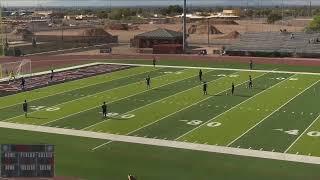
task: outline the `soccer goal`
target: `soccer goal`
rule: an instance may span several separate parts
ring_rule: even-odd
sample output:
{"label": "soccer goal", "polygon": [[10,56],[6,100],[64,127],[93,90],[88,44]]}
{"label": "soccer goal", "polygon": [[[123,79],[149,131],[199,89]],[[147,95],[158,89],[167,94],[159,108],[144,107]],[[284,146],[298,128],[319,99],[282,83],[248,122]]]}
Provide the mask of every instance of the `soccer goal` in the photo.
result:
{"label": "soccer goal", "polygon": [[31,76],[32,71],[31,60],[29,59],[24,59],[21,61],[14,62],[2,63],[0,65],[0,79],[9,79],[13,77],[16,78]]}

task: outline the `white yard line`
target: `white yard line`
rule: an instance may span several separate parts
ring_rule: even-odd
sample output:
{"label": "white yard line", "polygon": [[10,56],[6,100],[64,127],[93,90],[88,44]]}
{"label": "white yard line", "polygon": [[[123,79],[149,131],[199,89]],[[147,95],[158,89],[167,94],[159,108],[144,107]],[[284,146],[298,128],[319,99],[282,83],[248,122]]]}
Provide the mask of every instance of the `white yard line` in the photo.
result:
{"label": "white yard line", "polygon": [[[60,92],[38,98],[32,99],[29,103],[37,100],[42,99],[53,96],[60,94],[61,94],[85,88],[92,86],[94,86],[100,84],[108,83],[114,81],[123,79],[131,77],[142,74],[150,72],[155,71],[154,68],[153,70],[142,72],[136,73],[138,74],[133,74],[126,76],[110,80],[92,84],[73,89],[64,91],[60,91]],[[16,104],[10,105],[2,107],[0,107],[0,110],[3,109],[17,105],[19,105],[22,103],[18,103]],[[7,96],[3,96],[2,98],[5,98],[9,96]],[[13,95],[8,95],[10,96],[17,95],[15,94],[11,94]],[[60,84],[55,84],[58,85]],[[162,69],[161,67],[160,69]],[[157,70],[159,70],[158,68]],[[1,96],[0,99],[1,100]]]}
{"label": "white yard line", "polygon": [[[259,95],[274,87],[287,81],[287,80],[284,80],[277,83],[270,87],[262,91],[251,97],[227,110],[216,116],[205,123],[203,123],[203,124],[199,126],[194,128],[187,132],[175,139],[176,140],[177,140],[196,130],[204,126],[213,121],[217,118],[234,109],[240,106],[248,101],[249,101]],[[291,77],[293,77],[291,76],[289,77],[287,78],[289,79]]]}
{"label": "white yard line", "polygon": [[[66,135],[71,136],[91,138],[130,143],[140,144],[153,146],[174,148],[179,149],[184,149],[196,151],[208,152],[233,155],[240,156],[260,158],[294,162],[313,164],[320,164],[320,157],[306,156],[300,155],[288,154],[255,150],[242,149],[236,148],[215,146],[211,145],[189,143],[176,141],[138,137],[111,134],[85,131],[59,128],[49,127],[30,125],[10,123],[4,122],[0,122],[0,128],[4,128],[20,130],[26,131],[39,132],[51,134]],[[106,144],[110,142],[106,142]]]}
{"label": "white yard line", "polygon": [[[175,112],[161,118],[144,126],[143,126],[128,133],[125,135],[129,135],[142,129],[152,125],[164,119],[173,115],[189,108],[195,105],[207,100],[211,98],[213,98],[213,96],[210,96],[200,101],[194,103]],[[224,92],[228,90],[229,89],[225,89],[215,94],[216,95],[217,95]],[[265,72],[264,74],[262,74],[254,78],[255,79],[262,76],[266,74]],[[242,83],[238,85],[236,86],[238,86],[242,85],[248,82],[249,81],[246,81]],[[218,78],[218,79],[211,81],[213,82],[217,80],[221,79],[223,78]],[[94,149],[94,150],[98,148],[96,147],[92,149]],[[99,147],[102,147],[100,144]],[[106,143],[103,144],[105,144],[106,146]],[[234,72],[233,74],[235,74]],[[109,144],[108,142],[107,145],[108,143]]]}
{"label": "white yard line", "polygon": [[[133,131],[127,134],[128,135],[140,130],[144,128],[152,125],[164,119],[173,115],[189,108],[196,105],[209,99],[214,97],[214,96],[222,93],[228,90],[230,88],[227,88],[223,90],[217,93],[216,93],[212,96],[210,96],[200,101],[194,103],[177,111],[166,116],[154,122],[148,124]],[[237,85],[236,87],[240,86],[248,82],[249,81],[246,81],[242,83]],[[260,77],[266,74],[267,73],[263,74],[262,74],[254,78],[255,79]]]}
{"label": "white yard line", "polygon": [[315,122],[317,122],[318,119],[320,119],[320,114],[305,130],[303,133],[301,133],[299,137],[283,152],[286,153],[291,149],[291,148],[304,134],[312,127]]}
{"label": "white yard line", "polygon": [[99,148],[104,146],[113,142],[114,141],[109,141],[105,143],[104,143],[93,148],[90,150],[94,151]]}
{"label": "white yard line", "polygon": [[311,85],[306,88],[302,91],[290,99],[285,103],[283,104],[278,108],[271,113],[260,121],[253,126],[238,137],[229,143],[227,146],[230,146],[231,145],[246,134],[250,131],[256,127],[271,116],[278,111],[283,107],[290,103],[293,100],[299,96],[312,87],[320,81],[319,79],[318,81],[317,81]]}
{"label": "white yard line", "polygon": [[[167,85],[181,81],[189,78],[194,77],[192,76],[190,77],[189,77],[179,80],[173,82],[167,83],[155,88],[148,89],[144,91],[142,91],[138,93],[127,96],[113,101],[108,102],[111,103],[125,99],[136,95],[141,94],[145,92],[147,92],[153,89],[156,89]],[[46,125],[56,121],[58,121],[62,119],[66,118],[82,113],[93,109],[101,106],[102,105],[97,105],[99,106],[91,107],[91,108],[76,112],[77,113],[70,114],[66,116],[50,121],[43,124],[40,125]],[[153,79],[155,79],[159,77],[165,76],[166,75],[163,75],[159,76]],[[102,122],[98,122],[100,123],[104,122],[103,120]],[[185,71],[187,70],[182,70]],[[116,89],[115,87],[114,89]]]}
{"label": "white yard line", "polygon": [[[134,84],[138,84],[144,81],[139,81],[137,82],[136,82],[128,84],[114,88],[104,91],[99,92],[94,94],[91,94],[87,96],[82,96],[84,97],[79,98],[69,101],[64,102],[59,104],[54,105],[53,107],[59,106],[69,103],[77,101],[83,99],[101,94],[111,91],[118,89],[120,89]],[[23,115],[25,114],[13,117],[3,120],[4,122],[6,121],[10,121],[10,120],[18,117],[25,116]],[[41,111],[43,110],[37,110],[39,111],[35,111],[28,113],[29,114],[27,115],[32,114],[36,112]],[[153,79],[164,77],[162,76],[166,76],[165,75],[161,75]],[[181,70],[184,71],[186,70]]]}
{"label": "white yard line", "polygon": [[[166,99],[170,99],[170,98],[183,93],[189,91],[191,89],[202,86],[203,85],[200,85],[193,87],[179,92],[166,97],[153,102],[140,107],[129,111],[125,113],[122,114],[128,114],[132,112],[143,108],[151,105],[162,101]],[[110,120],[111,119],[108,119],[97,123],[84,128],[81,130],[85,130],[88,129],[92,127],[100,124]],[[222,78],[215,79],[209,82],[210,83],[217,81],[218,80],[223,78],[221,77]],[[194,77],[197,77],[195,76],[191,76],[193,77],[189,77],[182,80],[181,81]],[[237,72],[233,73],[230,75],[237,73]],[[212,72],[213,71],[210,71],[206,73]],[[170,82],[169,84],[165,84],[167,85],[171,84]],[[161,86],[157,88],[163,87]]]}
{"label": "white yard line", "polygon": [[[198,69],[215,70],[220,70],[231,71],[248,72],[256,72],[273,73],[291,74],[312,75],[316,75],[320,76],[320,73],[304,72],[285,71],[269,70],[257,70],[241,69],[223,68],[219,68],[203,67],[185,66],[176,66],[160,65],[156,65],[156,67],[160,67],[175,68],[192,69]],[[153,67],[153,65],[139,64],[131,64],[121,63],[117,63],[99,62],[102,64],[108,64],[121,65],[136,66],[149,67]]]}

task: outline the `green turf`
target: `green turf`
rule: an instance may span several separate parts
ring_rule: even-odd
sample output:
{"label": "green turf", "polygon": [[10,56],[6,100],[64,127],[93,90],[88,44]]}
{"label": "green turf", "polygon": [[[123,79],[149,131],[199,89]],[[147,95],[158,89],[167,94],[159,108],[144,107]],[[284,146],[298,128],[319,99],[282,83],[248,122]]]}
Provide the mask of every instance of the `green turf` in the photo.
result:
{"label": "green turf", "polygon": [[[0,102],[0,119],[11,122],[96,131],[172,140],[176,139],[199,143],[216,144],[225,146],[233,142],[230,146],[245,148],[284,151],[290,146],[289,153],[310,154],[320,156],[318,152],[320,132],[320,123],[316,119],[319,115],[319,105],[318,94],[320,75],[287,74],[272,72],[265,72],[206,70],[204,76],[209,85],[209,95],[202,95],[202,86],[197,77],[198,69],[138,67],[131,69],[39,89],[28,92],[2,98]],[[137,174],[140,179],[212,179],[276,179],[297,179],[313,177],[318,178],[319,174],[314,171],[319,166],[259,159],[160,147],[115,142],[105,145],[106,140],[102,140],[8,130],[3,130],[4,137],[0,139],[4,141],[31,143],[52,143],[57,145],[58,160],[57,171],[59,175],[80,176],[89,179],[124,179],[128,173]],[[247,69],[247,64],[238,64],[202,61],[197,62],[161,61],[162,64],[167,63],[171,65],[187,65]],[[28,119],[22,116],[20,104],[27,95],[30,100],[30,106],[33,106]],[[109,119],[103,119],[100,114],[102,101],[108,102],[110,114]],[[269,65],[255,65],[255,69],[267,69],[288,70],[292,67]],[[251,91],[246,87],[249,74],[254,77],[254,87]],[[145,78],[148,73],[152,78],[152,89],[146,89]],[[233,81],[237,85],[235,96],[230,96],[230,86]],[[315,68],[295,67],[290,70],[310,71],[317,72]],[[316,122],[300,139],[300,136],[312,122]],[[273,131],[276,127],[282,128],[288,132]],[[151,63],[148,61],[134,61],[133,63]],[[291,135],[296,131],[288,131],[299,129],[298,135]],[[111,163],[113,167],[106,167],[107,163]],[[78,160],[91,164],[81,164]],[[186,174],[182,172],[191,172]]]}
{"label": "green turf", "polygon": [[[168,117],[152,125],[138,131],[132,135],[143,136],[171,139],[175,139],[193,129],[206,122],[229,109],[268,88],[272,86],[282,80],[276,80],[275,78],[282,76],[282,75],[275,73],[268,73],[253,80],[254,84],[254,88],[251,90],[248,89],[248,83],[240,84],[236,89],[236,96],[231,96],[229,90],[221,93],[201,103],[195,105],[185,110]],[[174,127],[176,128],[169,128]]]}
{"label": "green turf", "polygon": [[[151,75],[153,77],[157,77],[163,75],[163,73],[169,70],[173,72],[177,71],[180,69],[164,68],[156,69],[151,71],[135,74],[135,72],[131,72],[131,75],[126,77],[105,82],[101,81],[101,82],[96,81],[96,84],[92,84],[87,85],[86,82],[79,82],[77,88],[70,89],[67,91],[63,91],[59,93],[54,94],[43,97],[42,96],[38,97],[34,100],[27,98],[30,108],[30,113],[41,110],[42,109],[46,109],[68,101],[70,101],[89,96],[91,95],[127,85],[127,84],[139,82],[144,79],[147,75]],[[5,120],[12,117],[18,116],[22,114],[21,103],[25,100],[20,98],[20,103],[6,107],[0,109],[0,119]],[[38,91],[41,92],[45,90],[40,89],[39,90],[31,91],[30,94],[37,94]],[[108,74],[103,77],[110,79]],[[65,85],[68,90],[68,83]],[[101,77],[99,75],[98,79]],[[9,99],[7,101],[11,102]]]}
{"label": "green turf", "polygon": [[[129,113],[136,116],[127,121],[112,120],[104,122],[90,128],[88,130],[99,131],[126,134],[136,130],[151,123],[158,121],[158,120],[178,111],[186,107],[194,104],[206,99],[210,98],[210,96],[204,96],[201,90],[201,85],[189,90],[175,95],[167,98],[155,103],[137,110],[131,112]],[[258,75],[262,73],[239,72],[239,73],[232,74],[236,76],[229,77],[229,76],[213,81],[209,82],[208,85],[212,88],[208,91],[209,95],[213,95],[218,94],[230,88],[231,82],[240,83],[247,81],[249,73],[253,75]]]}
{"label": "green turf", "polygon": [[[187,60],[179,59],[161,60],[156,63],[159,65],[184,66],[200,67],[225,68],[243,69],[247,69],[249,68],[249,64],[250,58],[248,58],[248,63],[244,63],[240,62],[236,59],[232,62],[219,61],[201,60]],[[270,59],[270,63],[268,64],[262,64],[254,63],[254,69],[259,70],[271,70],[275,69],[279,71],[284,71],[305,72],[315,72],[319,74],[320,70],[319,66],[309,66],[295,65],[276,64],[272,64],[272,59]],[[106,60],[102,62],[106,62],[120,63],[139,64],[146,64],[150,65],[152,64],[152,60]]]}
{"label": "green turf", "polygon": [[[109,113],[114,115],[111,118],[120,119],[123,114],[133,110],[138,107],[141,107],[162,99],[173,94],[180,92],[199,85],[199,81],[197,75],[177,82],[145,92],[110,104],[108,104],[109,108]],[[101,118],[101,114],[98,113],[101,112],[101,108],[97,106],[97,108],[74,115],[48,124],[46,125],[50,126],[69,127],[77,129],[82,129],[97,123],[101,122],[106,119]],[[216,76],[222,73],[226,74],[227,73],[231,73],[231,71],[209,71],[203,75],[206,76],[206,80],[214,80],[220,77]]]}
{"label": "green turf", "polygon": [[299,96],[268,118],[266,119],[259,125],[233,144],[232,146],[236,147],[239,146],[243,148],[261,149],[262,148],[267,151],[272,151],[284,152],[294,141],[319,115],[318,111],[320,106],[320,101],[316,99],[320,96],[314,93],[319,92],[320,88],[320,83],[318,83],[310,88],[304,93]]}
{"label": "green turf", "polygon": [[98,84],[98,83],[109,82],[113,80],[124,78],[140,73],[143,73],[148,72],[154,70],[153,68],[147,67],[140,67],[136,68],[133,68],[126,70],[116,72],[112,73],[112,77],[105,74],[97,76],[87,78],[73,81],[66,83],[50,86],[31,91],[24,92],[8,96],[2,97],[0,97],[0,108],[2,108],[19,104],[25,99],[28,99],[29,101],[57,94],[58,93],[66,92],[83,87]]}
{"label": "green turf", "polygon": [[[61,109],[57,111],[49,111],[43,110],[34,112],[30,114],[26,121],[26,119],[23,115],[9,119],[9,122],[18,122],[23,123],[25,122],[32,124],[45,124],[76,113],[100,106],[104,101],[109,102],[116,101],[120,99],[129,97],[147,91],[144,80],[138,82],[130,84],[98,93],[71,101],[56,105]],[[157,87],[180,80],[188,76],[192,76],[198,71],[194,70],[181,70],[179,74],[168,74],[157,77],[153,79],[154,83],[153,82],[153,87]]]}
{"label": "green turf", "polygon": [[288,152],[291,153],[295,154],[297,153],[303,155],[309,155],[316,156],[320,156],[319,148],[320,146],[320,115],[318,111],[318,117],[319,118],[315,119],[314,124],[312,124],[312,126],[306,129],[305,132],[299,132],[304,134],[302,134],[302,135],[289,150]]}
{"label": "green turf", "polygon": [[244,132],[269,115],[282,105],[287,102],[292,98],[311,85],[319,80],[318,76],[296,75],[292,78],[298,78],[298,80],[286,80],[257,95],[238,106],[227,112],[218,117],[216,117],[208,122],[218,122],[222,124],[217,127],[212,127],[208,126],[208,123],[195,130],[181,138],[178,140],[185,140],[193,142],[196,141],[203,143],[223,145],[227,145],[244,133]]}
{"label": "green turf", "polygon": [[75,137],[31,132],[16,130],[0,129],[0,143],[5,144],[12,143],[21,144],[37,144],[42,143],[55,145],[56,173],[57,176],[75,176],[83,179],[96,180],[103,180],[107,179],[118,180],[126,179],[127,174],[131,173],[136,175],[140,179],[150,179],[154,180],[171,179],[182,179],[186,180],[203,179],[212,179],[235,180],[243,179],[250,180],[263,180],[278,179],[285,180],[320,179],[319,165],[313,165],[298,163],[244,157],[186,150],[169,148],[117,142],[93,152],[90,149],[103,142],[100,140]]}

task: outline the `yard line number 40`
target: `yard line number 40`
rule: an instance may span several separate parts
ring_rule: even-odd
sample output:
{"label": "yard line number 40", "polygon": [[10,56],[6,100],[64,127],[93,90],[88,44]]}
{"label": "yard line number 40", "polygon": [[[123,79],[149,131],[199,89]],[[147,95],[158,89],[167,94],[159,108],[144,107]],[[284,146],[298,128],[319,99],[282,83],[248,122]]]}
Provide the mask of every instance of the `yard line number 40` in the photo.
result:
{"label": "yard line number 40", "polygon": [[[283,132],[287,134],[296,136],[299,135],[299,130],[296,129],[292,130],[291,130],[275,129],[274,130]],[[308,136],[313,137],[320,137],[320,132],[318,131],[311,131],[307,133]]]}

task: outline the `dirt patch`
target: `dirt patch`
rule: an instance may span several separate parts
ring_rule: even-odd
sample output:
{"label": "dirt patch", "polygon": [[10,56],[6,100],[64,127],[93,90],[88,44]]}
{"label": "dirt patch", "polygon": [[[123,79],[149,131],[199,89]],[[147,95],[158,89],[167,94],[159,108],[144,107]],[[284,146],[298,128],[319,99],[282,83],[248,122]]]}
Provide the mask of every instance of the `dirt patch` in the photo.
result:
{"label": "dirt patch", "polygon": [[240,25],[238,23],[233,20],[210,20],[210,24],[217,25]]}
{"label": "dirt patch", "polygon": [[139,30],[139,26],[130,24],[118,23],[110,23],[112,24],[108,24],[105,28],[105,29],[110,30],[120,30],[124,31],[135,30]]}
{"label": "dirt patch", "polygon": [[208,34],[208,30],[209,32],[209,34],[222,34],[222,32],[215,27],[216,26],[210,25],[208,29],[208,25],[203,24],[197,25],[198,24],[194,24],[188,29],[188,33],[191,34]]}
{"label": "dirt patch", "polygon": [[226,35],[219,37],[216,38],[218,39],[236,39],[240,37],[240,33],[237,31],[233,31],[231,32]]}
{"label": "dirt patch", "polygon": [[91,29],[87,29],[83,31],[83,35],[86,36],[109,36],[110,34],[103,29],[101,28],[93,28]]}

